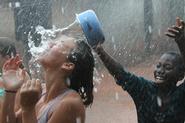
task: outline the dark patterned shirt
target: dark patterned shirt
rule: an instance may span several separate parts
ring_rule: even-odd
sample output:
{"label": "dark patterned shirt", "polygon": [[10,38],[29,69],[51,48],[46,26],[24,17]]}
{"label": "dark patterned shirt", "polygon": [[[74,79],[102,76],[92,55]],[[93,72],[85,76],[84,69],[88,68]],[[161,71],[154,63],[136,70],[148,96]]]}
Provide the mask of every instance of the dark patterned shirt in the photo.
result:
{"label": "dark patterned shirt", "polygon": [[127,91],[131,96],[135,104],[137,112],[138,122],[139,123],[184,123],[185,117],[185,83],[183,83],[172,90],[169,95],[169,99],[165,106],[162,106],[162,102],[160,98],[157,95],[157,87],[154,82],[147,80],[142,77],[139,77],[132,74],[123,70],[120,76],[119,75],[119,80],[117,80],[117,84],[118,84],[123,87],[123,89]]}

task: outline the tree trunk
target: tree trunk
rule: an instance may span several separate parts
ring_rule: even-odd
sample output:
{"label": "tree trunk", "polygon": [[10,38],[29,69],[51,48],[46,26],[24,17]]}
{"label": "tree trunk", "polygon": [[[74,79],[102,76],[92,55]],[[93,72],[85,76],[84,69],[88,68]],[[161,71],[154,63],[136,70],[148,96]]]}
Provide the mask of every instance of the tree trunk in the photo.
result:
{"label": "tree trunk", "polygon": [[150,44],[152,39],[152,35],[153,21],[153,5],[152,0],[144,0],[144,30],[145,38],[144,36],[145,46],[145,50],[148,54],[150,51]]}

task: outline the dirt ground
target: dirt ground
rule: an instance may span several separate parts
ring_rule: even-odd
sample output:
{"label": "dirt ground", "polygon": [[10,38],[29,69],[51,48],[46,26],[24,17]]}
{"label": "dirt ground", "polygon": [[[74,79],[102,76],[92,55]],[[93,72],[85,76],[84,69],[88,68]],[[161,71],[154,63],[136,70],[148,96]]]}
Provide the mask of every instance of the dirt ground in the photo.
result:
{"label": "dirt ground", "polygon": [[[108,73],[109,72],[104,72],[104,76],[105,75],[100,84],[96,85],[97,90],[94,95],[94,101],[93,105],[89,108],[87,110],[86,123],[137,123],[137,119],[136,110],[134,104],[134,103],[130,97],[127,93],[128,92],[123,91],[122,88],[116,85],[114,80],[113,79]],[[148,79],[152,79],[153,75],[153,63],[148,63],[150,64],[141,64],[136,67],[128,68],[128,70],[136,74],[137,75],[146,77]]]}

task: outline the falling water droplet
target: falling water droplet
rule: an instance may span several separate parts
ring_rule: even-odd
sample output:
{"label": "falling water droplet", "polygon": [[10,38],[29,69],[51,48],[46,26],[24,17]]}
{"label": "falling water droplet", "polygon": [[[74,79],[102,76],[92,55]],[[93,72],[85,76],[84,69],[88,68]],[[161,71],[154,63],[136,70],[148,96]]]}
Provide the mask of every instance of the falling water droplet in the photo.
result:
{"label": "falling water droplet", "polygon": [[152,33],[152,28],[150,24],[148,27],[149,33]]}
{"label": "falling water droplet", "polygon": [[115,99],[118,100],[119,100],[119,95],[117,91],[115,94]]}
{"label": "falling water droplet", "polygon": [[98,90],[95,86],[94,88],[94,92],[97,93],[98,91]]}
{"label": "falling water droplet", "polygon": [[157,98],[157,103],[160,108],[162,105],[162,101],[160,97],[158,95]]}

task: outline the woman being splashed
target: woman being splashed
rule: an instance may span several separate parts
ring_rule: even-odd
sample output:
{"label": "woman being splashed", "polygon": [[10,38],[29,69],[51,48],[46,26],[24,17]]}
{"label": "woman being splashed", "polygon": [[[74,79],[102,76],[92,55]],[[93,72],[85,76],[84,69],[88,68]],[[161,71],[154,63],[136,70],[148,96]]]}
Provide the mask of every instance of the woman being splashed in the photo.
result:
{"label": "woman being splashed", "polygon": [[[89,47],[84,41],[80,40],[75,40],[75,38],[70,37],[63,35],[59,34],[50,44],[48,50],[41,55],[38,60],[44,69],[44,76],[46,84],[46,93],[41,96],[41,88],[39,80],[35,79],[29,80],[21,86],[20,95],[21,111],[17,113],[12,114],[13,110],[13,106],[9,105],[9,107],[3,107],[4,120],[3,123],[6,123],[12,121],[12,123],[20,123],[18,122],[27,123],[85,123],[85,107],[93,103],[93,75],[94,61],[93,56]],[[18,77],[17,74],[8,74],[8,71],[16,71],[19,65],[20,59],[19,57],[16,57],[7,62],[4,67],[4,81],[8,82],[12,82],[9,78],[14,78],[13,82],[21,82],[22,78],[24,78],[24,70]],[[6,87],[6,102],[12,102],[14,98],[16,91],[11,88]],[[7,116],[10,121],[7,121]]]}

